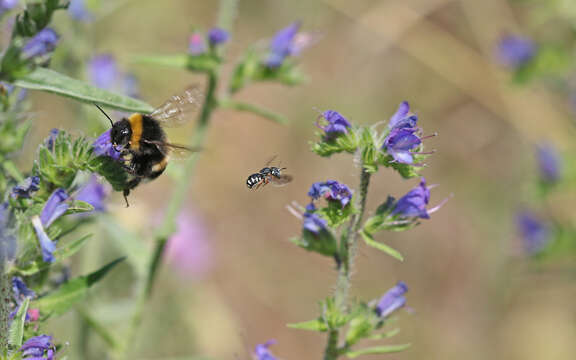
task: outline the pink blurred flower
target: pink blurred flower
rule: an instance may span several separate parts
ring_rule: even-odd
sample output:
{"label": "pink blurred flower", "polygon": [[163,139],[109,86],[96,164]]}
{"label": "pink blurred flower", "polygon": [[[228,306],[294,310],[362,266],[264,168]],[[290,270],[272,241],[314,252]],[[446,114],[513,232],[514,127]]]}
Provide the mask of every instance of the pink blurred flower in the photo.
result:
{"label": "pink blurred flower", "polygon": [[213,261],[212,254],[212,248],[206,234],[206,230],[201,218],[192,211],[186,210],[179,215],[177,221],[178,231],[168,240],[166,252],[166,260],[177,272],[181,277],[187,279],[192,278],[197,279],[201,278],[211,269]]}

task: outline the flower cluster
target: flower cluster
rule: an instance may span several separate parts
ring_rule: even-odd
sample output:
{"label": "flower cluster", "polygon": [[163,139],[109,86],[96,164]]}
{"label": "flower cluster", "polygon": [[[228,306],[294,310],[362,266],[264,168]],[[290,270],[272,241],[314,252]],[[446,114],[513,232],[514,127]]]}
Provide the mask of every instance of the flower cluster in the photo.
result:
{"label": "flower cluster", "polygon": [[521,35],[506,34],[500,38],[500,40],[497,46],[497,56],[500,63],[507,67],[514,69],[526,64],[536,55],[537,48],[533,41],[529,38]]}
{"label": "flower cluster", "polygon": [[29,339],[24,343],[20,349],[24,360],[37,360],[41,359],[52,360],[54,359],[55,351],[55,346],[53,342],[52,337],[48,335],[39,335]]}
{"label": "flower cluster", "polygon": [[314,38],[311,34],[299,32],[300,26],[300,22],[295,22],[277,32],[271,41],[269,47],[268,52],[263,62],[266,67],[273,69],[281,67],[287,58],[297,56],[314,42]]}
{"label": "flower cluster", "polygon": [[410,107],[408,102],[404,101],[400,105],[396,113],[390,119],[388,127],[390,131],[383,141],[382,150],[392,157],[394,162],[405,164],[415,165],[415,155],[427,155],[432,153],[427,153],[415,151],[421,148],[422,140],[429,137],[422,137],[421,133],[421,129],[417,127],[418,116],[410,112]]}

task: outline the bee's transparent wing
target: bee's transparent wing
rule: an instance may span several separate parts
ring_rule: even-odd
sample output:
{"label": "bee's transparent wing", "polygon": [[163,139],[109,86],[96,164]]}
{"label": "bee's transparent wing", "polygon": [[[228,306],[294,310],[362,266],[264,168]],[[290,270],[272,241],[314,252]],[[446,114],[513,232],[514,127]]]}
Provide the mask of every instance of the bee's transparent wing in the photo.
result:
{"label": "bee's transparent wing", "polygon": [[198,85],[193,85],[185,90],[181,93],[173,96],[163,104],[153,111],[150,115],[164,126],[167,127],[175,127],[180,126],[192,119],[202,106],[204,99],[204,95]]}
{"label": "bee's transparent wing", "polygon": [[270,181],[273,185],[278,186],[283,186],[289,183],[293,180],[293,176],[286,174],[282,174],[279,179],[273,176],[270,177]]}
{"label": "bee's transparent wing", "polygon": [[203,149],[199,148],[189,147],[184,145],[168,143],[164,142],[144,140],[147,143],[155,145],[162,154],[168,156],[173,159],[184,159],[189,157],[192,153],[201,151]]}

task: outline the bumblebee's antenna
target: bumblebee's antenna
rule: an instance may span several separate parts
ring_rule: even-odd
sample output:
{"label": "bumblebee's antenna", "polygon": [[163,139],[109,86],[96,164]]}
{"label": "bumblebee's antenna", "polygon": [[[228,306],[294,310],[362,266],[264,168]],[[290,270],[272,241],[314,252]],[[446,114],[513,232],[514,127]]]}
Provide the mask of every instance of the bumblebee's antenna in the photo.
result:
{"label": "bumblebee's antenna", "polygon": [[114,124],[113,120],[108,116],[108,115],[98,104],[94,103],[93,103],[100,111],[101,112],[105,115],[108,120],[110,121],[112,127]]}

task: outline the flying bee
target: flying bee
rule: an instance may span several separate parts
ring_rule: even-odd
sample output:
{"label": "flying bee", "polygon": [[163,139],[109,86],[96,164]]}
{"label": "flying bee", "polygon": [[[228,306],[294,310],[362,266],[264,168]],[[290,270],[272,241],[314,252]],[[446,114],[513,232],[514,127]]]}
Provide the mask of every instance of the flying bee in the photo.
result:
{"label": "flying bee", "polygon": [[199,150],[182,145],[168,143],[163,127],[174,127],[183,125],[192,118],[193,113],[200,108],[204,97],[201,91],[196,87],[191,87],[179,94],[173,96],[150,114],[135,113],[127,117],[115,122],[97,105],[98,109],[108,118],[111,124],[110,137],[112,147],[121,154],[120,158],[124,167],[132,177],[127,183],[123,191],[124,198],[128,208],[129,204],[127,198],[131,190],[138,186],[143,180],[153,180],[162,174],[166,168],[170,157],[184,157]]}
{"label": "flying bee", "polygon": [[257,190],[259,188],[268,184],[268,183],[272,183],[278,186],[282,186],[285,185],[293,180],[293,176],[286,174],[282,174],[282,171],[287,169],[285,167],[281,168],[269,166],[269,164],[273,161],[275,157],[274,157],[267,162],[266,167],[262,168],[259,172],[252,174],[247,178],[246,183],[248,188]]}

